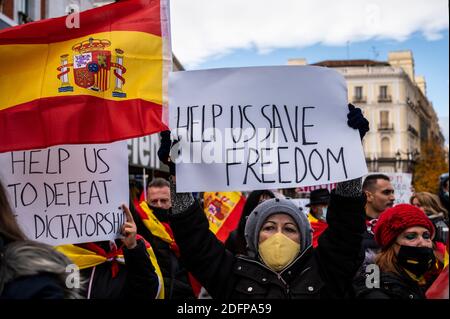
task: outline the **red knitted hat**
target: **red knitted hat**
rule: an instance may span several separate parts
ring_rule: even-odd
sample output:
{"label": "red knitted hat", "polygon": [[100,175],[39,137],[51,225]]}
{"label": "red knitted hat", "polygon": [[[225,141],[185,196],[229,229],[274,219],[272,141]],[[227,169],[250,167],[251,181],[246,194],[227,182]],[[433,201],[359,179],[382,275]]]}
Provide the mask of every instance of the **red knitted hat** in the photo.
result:
{"label": "red knitted hat", "polygon": [[430,232],[433,239],[435,231],[433,224],[424,212],[415,206],[408,204],[399,204],[384,211],[380,216],[374,228],[375,239],[382,249],[391,245],[394,240],[406,229],[410,227],[419,226],[426,227]]}

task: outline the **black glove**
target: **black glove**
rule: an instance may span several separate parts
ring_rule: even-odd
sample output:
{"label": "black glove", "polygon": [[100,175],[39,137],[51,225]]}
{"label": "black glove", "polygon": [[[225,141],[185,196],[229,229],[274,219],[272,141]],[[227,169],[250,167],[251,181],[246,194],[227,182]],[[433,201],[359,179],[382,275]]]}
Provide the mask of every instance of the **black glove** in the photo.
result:
{"label": "black glove", "polygon": [[368,120],[364,117],[360,108],[356,108],[353,104],[348,104],[349,112],[347,115],[348,120],[347,123],[351,128],[360,130],[359,131],[361,141],[365,135],[369,130],[369,124]]}
{"label": "black glove", "polygon": [[172,145],[171,137],[170,136],[171,132],[168,130],[164,131],[163,130],[160,134],[161,139],[160,142],[160,147],[157,153],[159,158],[161,162],[169,166],[169,171],[171,175],[175,176],[175,163],[171,161],[170,156],[170,152]]}

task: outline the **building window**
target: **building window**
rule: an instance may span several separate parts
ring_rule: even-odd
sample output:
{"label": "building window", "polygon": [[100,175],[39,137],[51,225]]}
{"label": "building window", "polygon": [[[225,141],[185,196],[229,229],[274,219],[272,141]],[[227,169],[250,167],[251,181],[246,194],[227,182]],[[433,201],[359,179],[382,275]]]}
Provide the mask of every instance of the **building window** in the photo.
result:
{"label": "building window", "polygon": [[387,126],[389,123],[389,111],[381,111],[380,114],[380,122],[382,126]]}
{"label": "building window", "polygon": [[390,142],[389,138],[385,137],[381,139],[381,157],[385,158],[390,157]]}
{"label": "building window", "polygon": [[387,96],[387,86],[380,86],[380,98],[386,98]]}
{"label": "building window", "polygon": [[18,14],[19,24],[23,24],[28,23],[33,21],[32,16],[32,10],[36,4],[35,2],[28,0],[22,0],[19,2],[18,9]]}
{"label": "building window", "polygon": [[429,125],[425,119],[421,118],[420,121],[419,126],[420,134],[419,132],[421,141],[428,141],[428,133],[430,128]]}
{"label": "building window", "polygon": [[12,0],[0,0],[0,13],[4,14],[4,15],[13,20],[14,18],[14,1]]}
{"label": "building window", "polygon": [[387,131],[392,130],[393,130],[393,125],[389,123],[389,111],[381,111],[380,113],[380,117],[379,130]]}
{"label": "building window", "polygon": [[361,99],[362,97],[362,88],[361,86],[357,86],[356,88],[355,86],[355,96],[357,99]]}
{"label": "building window", "polygon": [[361,86],[358,86],[354,87],[354,96],[353,101],[356,102],[362,102],[366,99],[363,98],[363,87]]}
{"label": "building window", "polygon": [[389,96],[388,93],[388,86],[384,85],[383,85],[378,88],[380,89],[379,92],[378,101],[381,102],[390,102],[391,100],[390,94]]}
{"label": "building window", "polygon": [[416,137],[419,137],[419,134],[416,128],[410,124],[408,124],[408,130],[407,128],[408,132],[409,132]]}

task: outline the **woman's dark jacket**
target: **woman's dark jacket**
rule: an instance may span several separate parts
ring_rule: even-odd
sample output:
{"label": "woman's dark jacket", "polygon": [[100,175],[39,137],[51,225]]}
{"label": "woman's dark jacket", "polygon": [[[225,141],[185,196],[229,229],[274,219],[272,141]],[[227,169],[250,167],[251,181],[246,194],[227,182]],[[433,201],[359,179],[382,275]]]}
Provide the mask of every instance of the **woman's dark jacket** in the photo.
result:
{"label": "woman's dark jacket", "polygon": [[51,246],[27,240],[18,241],[8,240],[0,234],[0,299],[48,299],[79,298],[78,289],[71,289],[67,287],[65,273],[67,265],[71,263],[69,259],[63,255],[53,250]]}
{"label": "woman's dark jacket", "polygon": [[380,276],[379,288],[369,288],[360,286],[360,289],[356,293],[356,297],[359,299],[425,299],[424,290],[413,280],[405,275],[398,274],[391,272],[382,272]]}
{"label": "woman's dark jacket", "polygon": [[[195,295],[191,286],[188,273],[184,267],[182,262],[174,253],[169,244],[151,233],[146,227],[133,207],[132,210],[138,233],[146,240],[149,242],[152,247],[158,262],[164,281],[165,295],[165,299],[194,299]],[[167,216],[163,216],[156,211],[153,211],[154,215],[161,222],[168,222]]]}
{"label": "woman's dark jacket", "polygon": [[81,270],[81,276],[89,280],[89,284],[86,285],[86,290],[83,295],[87,298],[89,287],[91,285],[90,299],[155,299],[160,289],[160,285],[158,277],[148,255],[143,240],[137,240],[137,246],[133,249],[123,248],[125,264],[118,264],[119,270],[117,274],[113,275],[111,262],[106,262],[97,266]]}

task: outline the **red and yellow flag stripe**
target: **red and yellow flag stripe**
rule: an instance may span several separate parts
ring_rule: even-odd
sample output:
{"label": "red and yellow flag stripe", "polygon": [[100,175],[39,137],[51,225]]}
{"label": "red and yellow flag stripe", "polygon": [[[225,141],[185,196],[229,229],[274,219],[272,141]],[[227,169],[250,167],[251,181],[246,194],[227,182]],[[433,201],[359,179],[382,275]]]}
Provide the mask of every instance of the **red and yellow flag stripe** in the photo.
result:
{"label": "red and yellow flag stripe", "polygon": [[[109,261],[105,256],[100,255],[94,251],[83,248],[77,245],[65,245],[55,246],[55,250],[59,251],[65,255],[81,269],[85,269],[94,267]],[[158,263],[154,252],[152,247],[148,242],[144,240],[144,241],[149,258],[154,268],[158,278],[159,284],[159,290],[156,299],[164,299],[164,291],[163,276]],[[124,264],[125,260],[123,254],[119,254],[113,259]]]}
{"label": "red and yellow flag stripe", "polygon": [[167,243],[171,246],[175,245],[175,241],[171,233],[168,232],[168,230],[155,216],[145,200],[144,200],[139,203],[134,205],[141,219],[146,228],[155,236]]}
{"label": "red and yellow flag stripe", "polygon": [[243,209],[245,202],[245,198],[241,192],[204,192],[204,212],[208,219],[210,229],[220,241],[225,242],[231,232],[237,228]]}
{"label": "red and yellow flag stripe", "polygon": [[128,0],[80,13],[80,28],[66,28],[66,17],[40,21],[0,31],[0,152],[24,149],[40,148],[60,144],[89,143],[102,143],[154,133],[167,128],[162,119],[162,108],[166,104],[165,87],[166,75],[170,67],[171,59],[169,45],[165,36],[168,32],[168,17],[165,13],[166,0]]}

